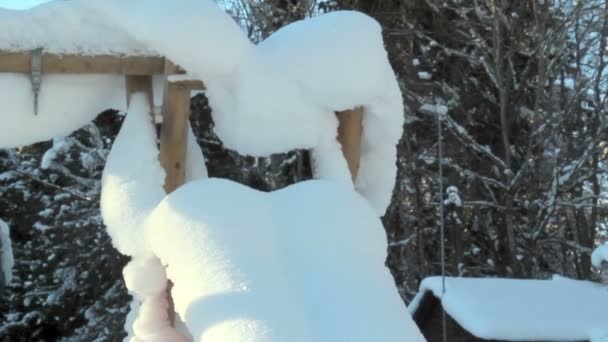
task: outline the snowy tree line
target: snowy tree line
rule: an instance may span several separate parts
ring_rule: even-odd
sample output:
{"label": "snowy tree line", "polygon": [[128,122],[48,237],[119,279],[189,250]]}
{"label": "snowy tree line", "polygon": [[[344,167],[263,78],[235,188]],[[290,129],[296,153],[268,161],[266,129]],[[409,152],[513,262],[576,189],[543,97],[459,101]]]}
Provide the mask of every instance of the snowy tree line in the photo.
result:
{"label": "snowy tree line", "polygon": [[[259,41],[290,22],[337,9],[356,9],[371,15],[382,23],[391,61],[400,78],[407,105],[405,133],[399,145],[398,178],[392,203],[383,219],[389,238],[389,265],[406,303],[416,292],[422,278],[440,273],[439,203],[446,204],[447,260],[449,275],[546,278],[555,273],[579,279],[600,279],[589,258],[594,246],[608,239],[606,201],[607,120],[606,115],[606,47],[608,35],[608,1],[592,1],[418,0],[410,1],[358,0],[317,1],[309,0],[240,0],[225,5],[253,41]],[[16,263],[15,276],[0,300],[0,340],[51,340],[59,336],[66,340],[119,340],[129,301],[120,274],[126,260],[112,249],[99,215],[99,180],[106,156],[122,120],[115,112],[106,112],[90,125],[67,138],[11,150],[0,150],[0,217],[10,224]],[[268,192],[311,177],[310,158],[305,150],[263,158],[245,157],[224,148],[215,134],[204,95],[194,98],[192,124],[205,154],[210,176],[230,178]],[[439,195],[437,115],[442,120],[444,184],[445,193]]]}

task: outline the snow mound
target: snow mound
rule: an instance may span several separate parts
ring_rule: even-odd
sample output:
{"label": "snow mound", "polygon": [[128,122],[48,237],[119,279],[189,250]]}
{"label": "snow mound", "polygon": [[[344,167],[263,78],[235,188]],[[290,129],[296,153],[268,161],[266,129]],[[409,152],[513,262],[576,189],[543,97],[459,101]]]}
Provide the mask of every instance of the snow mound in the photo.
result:
{"label": "snow mound", "polygon": [[123,32],[93,13],[84,11],[79,7],[74,5],[72,1],[51,1],[28,10],[13,10],[0,8],[0,50],[9,51],[27,51],[42,48],[48,53],[94,55],[157,55],[139,43]]}
{"label": "snow mound", "polygon": [[[335,141],[337,134],[337,120],[333,112],[364,106],[365,110],[361,162],[355,188],[371,202],[378,214],[383,214],[390,201],[396,174],[396,145],[401,136],[404,114],[402,95],[385,51],[380,26],[375,20],[361,13],[348,11],[336,12],[297,22],[283,28],[257,46],[248,41],[235,22],[211,1],[179,0],[168,2],[160,0],[106,1],[80,0],[79,4],[96,11],[149,48],[166,56],[186,69],[192,76],[205,82],[217,133],[227,147],[246,155],[261,156],[297,149],[313,149],[316,177],[329,179],[346,184],[350,184],[350,176],[345,162],[341,160],[340,147]],[[150,22],[163,24],[149,26]]]}
{"label": "snow mound", "polygon": [[591,256],[592,264],[597,268],[602,268],[603,263],[608,263],[608,243],[606,244],[601,245],[595,249]]}
{"label": "snow mound", "polygon": [[263,193],[227,180],[205,179],[186,184],[165,198],[146,221],[145,235],[153,252],[167,267],[167,276],[175,283],[172,293],[176,309],[197,341],[424,341],[400,298],[391,275],[383,265],[386,257],[386,234],[375,213],[362,198],[347,187],[324,181],[303,182],[276,192]]}
{"label": "snow mound", "polygon": [[515,341],[601,341],[600,336],[608,336],[608,317],[606,309],[608,305],[608,287],[587,281],[578,281],[560,277],[549,280],[531,280],[488,278],[446,278],[446,291],[443,295],[441,277],[429,277],[420,284],[420,291],[409,306],[410,313],[415,314],[425,294],[429,292],[440,299],[447,313],[463,327],[477,337],[488,340]]}
{"label": "snow mound", "polygon": [[169,325],[165,292],[167,278],[174,283],[172,294],[176,309],[195,341],[354,341],[424,341],[397,292],[392,276],[384,266],[387,244],[385,231],[375,212],[364,199],[349,187],[326,181],[305,182],[271,193],[259,192],[231,181],[207,178],[187,183],[165,198],[162,188],[163,174],[157,159],[157,150],[144,96],[138,93],[131,101],[131,107],[110,154],[103,177],[102,213],[115,246],[122,252],[134,256],[124,273],[125,283],[135,298],[129,318],[132,341],[183,340],[183,336]]}
{"label": "snow mound", "polygon": [[7,285],[11,282],[12,278],[12,269],[14,265],[14,260],[11,241],[10,238],[10,231],[8,226],[5,222],[0,219],[0,271],[3,275],[0,278],[4,283],[0,283],[0,288],[2,288],[2,285]]}

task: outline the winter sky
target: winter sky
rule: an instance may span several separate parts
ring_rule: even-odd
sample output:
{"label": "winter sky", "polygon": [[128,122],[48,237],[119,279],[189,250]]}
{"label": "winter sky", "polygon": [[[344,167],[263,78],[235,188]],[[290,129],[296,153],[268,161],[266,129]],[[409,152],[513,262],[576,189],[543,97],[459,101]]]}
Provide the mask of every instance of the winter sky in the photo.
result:
{"label": "winter sky", "polygon": [[51,1],[49,0],[0,0],[0,8],[19,9],[27,9],[46,2]]}

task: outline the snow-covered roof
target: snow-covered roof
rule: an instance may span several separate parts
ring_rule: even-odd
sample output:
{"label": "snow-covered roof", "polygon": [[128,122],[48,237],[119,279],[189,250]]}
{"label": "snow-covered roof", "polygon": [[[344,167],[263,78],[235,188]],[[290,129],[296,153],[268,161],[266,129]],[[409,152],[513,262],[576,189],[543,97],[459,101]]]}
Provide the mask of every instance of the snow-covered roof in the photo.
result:
{"label": "snow-covered roof", "polygon": [[418,294],[409,306],[410,313],[415,314],[425,294],[430,292],[441,301],[446,312],[462,327],[479,338],[495,340],[516,341],[578,341],[589,340],[593,342],[605,341],[608,337],[608,287],[600,284],[586,281],[579,281],[556,276],[553,280],[530,280],[487,278],[446,278],[446,291],[443,295],[441,277],[431,277],[423,280]]}
{"label": "snow-covered roof", "polygon": [[119,29],[94,12],[82,10],[79,1],[52,1],[28,10],[13,10],[0,8],[0,50],[17,52],[22,51],[28,51],[42,47],[46,52],[62,54],[105,55],[125,55],[152,56],[157,55],[142,44],[138,43],[123,31]]}

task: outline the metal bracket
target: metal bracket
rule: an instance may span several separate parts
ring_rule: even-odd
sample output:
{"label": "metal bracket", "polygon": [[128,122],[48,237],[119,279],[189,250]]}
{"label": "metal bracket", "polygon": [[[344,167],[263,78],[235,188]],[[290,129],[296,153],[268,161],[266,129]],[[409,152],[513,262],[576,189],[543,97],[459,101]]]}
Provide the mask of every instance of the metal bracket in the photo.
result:
{"label": "metal bracket", "polygon": [[34,97],[34,114],[37,115],[38,113],[38,109],[39,95],[41,87],[42,77],[42,64],[43,48],[38,48],[33,50],[31,56],[31,81],[32,89]]}

